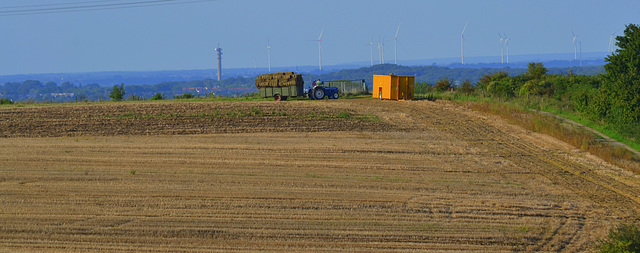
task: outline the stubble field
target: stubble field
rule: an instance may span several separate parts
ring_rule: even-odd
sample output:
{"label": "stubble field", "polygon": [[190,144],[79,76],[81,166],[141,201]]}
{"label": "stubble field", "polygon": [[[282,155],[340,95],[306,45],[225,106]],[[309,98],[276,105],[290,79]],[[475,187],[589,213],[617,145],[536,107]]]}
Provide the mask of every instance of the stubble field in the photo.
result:
{"label": "stubble field", "polygon": [[538,251],[584,252],[612,226],[623,220],[637,217],[640,210],[640,178],[547,136],[533,133],[505,123],[498,118],[474,112],[446,102],[400,101],[354,100],[270,102],[124,103],[0,109],[0,251],[97,252],[328,251],[475,251],[479,252]]}

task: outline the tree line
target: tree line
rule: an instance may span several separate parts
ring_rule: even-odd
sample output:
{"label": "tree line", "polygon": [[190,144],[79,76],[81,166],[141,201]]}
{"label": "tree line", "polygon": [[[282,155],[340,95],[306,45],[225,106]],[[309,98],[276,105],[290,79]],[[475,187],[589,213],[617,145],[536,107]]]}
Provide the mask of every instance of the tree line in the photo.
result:
{"label": "tree line", "polygon": [[[0,86],[0,98],[9,101],[29,101],[40,102],[44,101],[55,102],[84,101],[90,101],[109,100],[110,92],[114,89],[111,87],[105,87],[95,83],[86,85],[76,84],[66,81],[59,84],[55,82],[49,82],[43,83],[38,80],[27,80],[22,82],[8,82]],[[181,95],[186,93],[196,95],[199,93],[211,93],[225,96],[234,95],[245,92],[253,87],[254,83],[254,79],[249,77],[232,77],[219,81],[210,79],[189,81],[179,81],[163,82],[151,85],[126,85],[126,93],[130,96],[141,98],[150,98],[156,94],[159,93],[169,97]]]}

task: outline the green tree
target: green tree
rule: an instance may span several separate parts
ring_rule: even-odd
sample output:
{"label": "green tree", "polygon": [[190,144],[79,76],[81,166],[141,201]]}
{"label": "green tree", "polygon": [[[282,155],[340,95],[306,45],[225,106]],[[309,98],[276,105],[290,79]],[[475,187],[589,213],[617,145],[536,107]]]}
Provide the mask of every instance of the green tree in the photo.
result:
{"label": "green tree", "polygon": [[444,78],[436,82],[435,89],[438,91],[446,91],[452,88],[452,86],[453,82],[447,77],[445,76]]}
{"label": "green tree", "polygon": [[526,74],[527,80],[520,88],[519,95],[523,96],[531,94],[532,95],[549,95],[553,94],[554,90],[553,82],[547,79],[546,72],[547,74],[548,69],[544,67],[542,63],[538,62],[537,63],[531,62],[528,65],[528,69]]}
{"label": "green tree", "polygon": [[459,90],[460,91],[464,94],[468,95],[474,92],[475,92],[475,87],[474,87],[469,79],[465,79],[465,80],[461,85],[461,86]]}
{"label": "green tree", "polygon": [[150,100],[163,100],[164,98],[163,94],[162,94],[158,92],[159,93],[157,93],[150,98]]}
{"label": "green tree", "polygon": [[527,75],[531,78],[534,79],[541,79],[544,77],[548,70],[546,67],[544,67],[543,63],[539,62],[533,63],[535,62],[530,62],[528,65]]}
{"label": "green tree", "polygon": [[630,125],[640,122],[640,26],[633,24],[628,24],[624,32],[624,36],[618,36],[616,45],[619,49],[604,59],[608,62],[605,66],[606,73],[605,80],[600,91],[609,105],[608,107],[601,108],[609,121],[615,124],[622,125]]}
{"label": "green tree", "polygon": [[112,100],[117,101],[121,101],[124,99],[125,95],[124,83],[123,82],[120,86],[116,85],[114,85],[113,89],[110,93],[109,96]]}

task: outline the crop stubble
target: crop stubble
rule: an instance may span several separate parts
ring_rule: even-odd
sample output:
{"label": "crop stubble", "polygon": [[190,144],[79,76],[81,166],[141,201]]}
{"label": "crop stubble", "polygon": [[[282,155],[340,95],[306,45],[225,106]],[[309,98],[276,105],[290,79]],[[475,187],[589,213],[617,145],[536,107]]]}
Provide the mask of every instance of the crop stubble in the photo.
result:
{"label": "crop stubble", "polygon": [[[259,249],[272,251],[343,250],[368,252],[376,250],[491,251],[584,251],[614,223],[638,215],[640,190],[637,177],[551,138],[508,125],[494,117],[478,114],[452,104],[423,101],[390,102],[365,99],[288,103],[254,102],[118,104],[82,106],[0,109],[3,129],[0,152],[0,250],[19,251],[128,251],[143,252],[250,251]],[[381,121],[355,117],[367,113],[377,116]],[[334,117],[339,112],[350,112],[351,118]],[[18,130],[7,130],[7,124]]]}

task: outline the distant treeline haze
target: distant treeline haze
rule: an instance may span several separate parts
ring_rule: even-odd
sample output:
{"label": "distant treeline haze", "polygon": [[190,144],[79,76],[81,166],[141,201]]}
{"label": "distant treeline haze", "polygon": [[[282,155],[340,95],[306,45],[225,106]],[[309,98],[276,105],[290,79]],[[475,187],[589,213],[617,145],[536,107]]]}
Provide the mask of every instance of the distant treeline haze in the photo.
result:
{"label": "distant treeline haze", "polygon": [[[303,74],[306,83],[310,84],[312,80],[319,79],[328,81],[333,80],[363,80],[371,87],[372,78],[373,74],[383,74],[408,75],[416,77],[416,82],[432,85],[445,77],[453,81],[455,86],[468,79],[474,83],[484,75],[497,72],[503,72],[509,75],[519,75],[525,73],[527,69],[495,68],[452,68],[432,66],[416,66],[412,67],[389,64],[382,64],[364,68],[344,70],[332,73],[317,75]],[[44,101],[55,102],[108,100],[112,87],[107,87],[94,83],[86,85],[76,84],[69,82],[44,82],[37,80],[28,80],[21,83],[17,82],[8,82],[0,86],[0,98],[10,99],[16,102],[25,101],[40,102]],[[167,98],[187,93],[197,95],[233,96],[256,91],[254,83],[255,77],[230,77],[219,82],[211,79],[188,81],[175,81],[165,82],[149,85],[125,84],[126,96],[134,96],[147,99],[158,93],[162,94]],[[555,74],[566,73],[570,71],[576,74],[596,75],[604,72],[604,68],[600,66],[580,67],[571,69],[557,68],[550,69],[548,73]]]}

